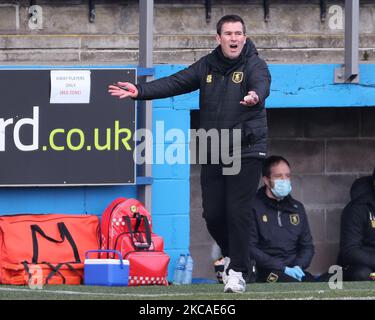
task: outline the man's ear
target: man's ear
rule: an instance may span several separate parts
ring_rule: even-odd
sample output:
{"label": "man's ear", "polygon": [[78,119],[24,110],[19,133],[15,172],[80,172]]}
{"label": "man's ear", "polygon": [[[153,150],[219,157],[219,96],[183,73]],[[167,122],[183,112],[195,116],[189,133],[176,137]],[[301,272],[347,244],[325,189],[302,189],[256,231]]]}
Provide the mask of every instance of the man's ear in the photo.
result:
{"label": "man's ear", "polygon": [[216,34],[216,39],[218,44],[221,45],[221,38],[219,34]]}
{"label": "man's ear", "polygon": [[263,176],[262,178],[263,182],[263,184],[269,188],[271,187],[270,184],[270,179],[267,177]]}

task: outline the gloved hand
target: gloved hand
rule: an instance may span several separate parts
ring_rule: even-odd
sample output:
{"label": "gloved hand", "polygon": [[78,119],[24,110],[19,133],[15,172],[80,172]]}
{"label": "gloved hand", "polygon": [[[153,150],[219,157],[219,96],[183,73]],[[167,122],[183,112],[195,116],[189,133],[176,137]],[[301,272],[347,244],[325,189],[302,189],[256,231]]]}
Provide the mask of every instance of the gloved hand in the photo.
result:
{"label": "gloved hand", "polygon": [[300,278],[301,281],[304,276],[305,278],[305,273],[303,271],[299,266],[295,266],[294,269],[296,269],[298,273],[298,275]]}
{"label": "gloved hand", "polygon": [[301,268],[298,266],[296,266],[292,268],[288,267],[285,267],[284,272],[286,274],[289,276],[294,278],[298,280],[299,281],[301,281],[302,277],[306,276],[305,275]]}

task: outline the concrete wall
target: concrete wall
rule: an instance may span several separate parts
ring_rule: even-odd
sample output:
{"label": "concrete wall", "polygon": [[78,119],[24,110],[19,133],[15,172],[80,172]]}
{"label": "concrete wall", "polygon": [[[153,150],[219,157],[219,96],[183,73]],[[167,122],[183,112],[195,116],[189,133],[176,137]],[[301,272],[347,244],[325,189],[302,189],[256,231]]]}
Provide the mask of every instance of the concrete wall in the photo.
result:
{"label": "concrete wall", "polygon": [[[189,253],[190,235],[189,199],[190,189],[190,169],[188,158],[189,140],[171,141],[169,138],[171,131],[177,128],[187,137],[190,124],[190,109],[188,105],[185,105],[173,103],[173,98],[165,99],[155,100],[153,104],[154,164],[152,169],[152,173],[154,180],[152,187],[152,212],[154,228],[154,232],[164,237],[166,253],[172,258],[169,265],[169,280],[173,280],[173,270],[180,253]],[[171,73],[171,66],[161,66],[156,68],[155,78],[159,78]],[[177,153],[184,157],[183,161],[170,164],[174,158],[167,159],[171,152]],[[173,146],[171,142],[176,142]]]}
{"label": "concrete wall", "polygon": [[269,112],[270,135],[270,154],[282,154],[292,161],[294,176],[294,195],[306,205],[316,246],[316,254],[311,269],[313,271],[325,271],[327,267],[335,262],[339,239],[340,216],[343,208],[350,199],[349,193],[352,182],[361,175],[370,174],[375,166],[375,130],[373,124],[375,120],[375,108],[361,109],[346,108],[341,109],[274,110]]}
{"label": "concrete wall", "polygon": [[[310,270],[314,273],[320,273],[328,270],[329,265],[335,264],[338,251],[340,220],[342,209],[348,202],[350,198],[349,193],[352,182],[360,176],[371,174],[375,164],[375,108],[321,108],[319,109],[268,109],[269,133],[269,154],[279,154],[289,159],[292,167],[293,196],[304,203],[308,216],[314,240],[316,251]],[[198,276],[214,278],[212,263],[210,257],[212,244],[212,240],[205,230],[204,221],[201,217],[202,210],[201,205],[199,177],[199,165],[191,167],[191,250],[196,260],[196,271]],[[194,123],[198,117],[195,113],[192,118]]]}
{"label": "concrete wall", "polygon": [[[212,20],[207,24],[205,17],[204,0],[167,1],[155,0],[154,43],[154,57],[156,63],[190,63],[209,52],[216,46],[215,35],[215,23],[222,15],[234,13],[242,15],[248,27],[248,33],[268,62],[343,62],[343,15],[344,1],[328,1],[326,19],[321,22],[319,1],[270,1],[270,20],[265,23],[262,1],[212,1]],[[33,25],[29,26],[28,1],[13,1],[5,0],[0,3],[0,61],[10,63],[42,62],[47,63],[135,63],[138,59],[138,31],[139,25],[138,0],[119,1],[97,1],[95,23],[89,23],[87,1],[52,1],[44,0],[37,2],[43,10],[41,29],[34,29]],[[360,20],[360,60],[372,62],[375,58],[374,48],[375,30],[375,4],[370,1],[361,1]]]}

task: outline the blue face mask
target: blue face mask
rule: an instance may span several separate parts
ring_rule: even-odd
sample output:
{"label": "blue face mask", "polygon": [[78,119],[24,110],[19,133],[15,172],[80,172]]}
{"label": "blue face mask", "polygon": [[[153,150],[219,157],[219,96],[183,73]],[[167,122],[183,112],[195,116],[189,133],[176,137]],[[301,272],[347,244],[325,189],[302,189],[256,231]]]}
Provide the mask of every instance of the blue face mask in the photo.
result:
{"label": "blue face mask", "polygon": [[274,188],[271,189],[272,192],[275,197],[279,199],[288,196],[291,191],[292,191],[291,182],[289,179],[276,179],[274,182]]}

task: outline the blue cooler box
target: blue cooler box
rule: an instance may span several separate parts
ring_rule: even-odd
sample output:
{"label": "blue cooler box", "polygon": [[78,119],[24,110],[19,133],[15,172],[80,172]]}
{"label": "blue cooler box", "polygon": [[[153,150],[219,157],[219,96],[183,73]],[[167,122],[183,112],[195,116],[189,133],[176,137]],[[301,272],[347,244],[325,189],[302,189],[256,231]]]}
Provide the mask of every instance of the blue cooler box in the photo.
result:
{"label": "blue cooler box", "polygon": [[[129,270],[129,260],[123,260],[119,251],[113,250],[94,250],[86,252],[86,258],[84,264],[84,285],[101,286],[128,286]],[[98,253],[105,252],[116,253],[119,257],[119,259],[88,259],[89,254],[94,252]]]}

